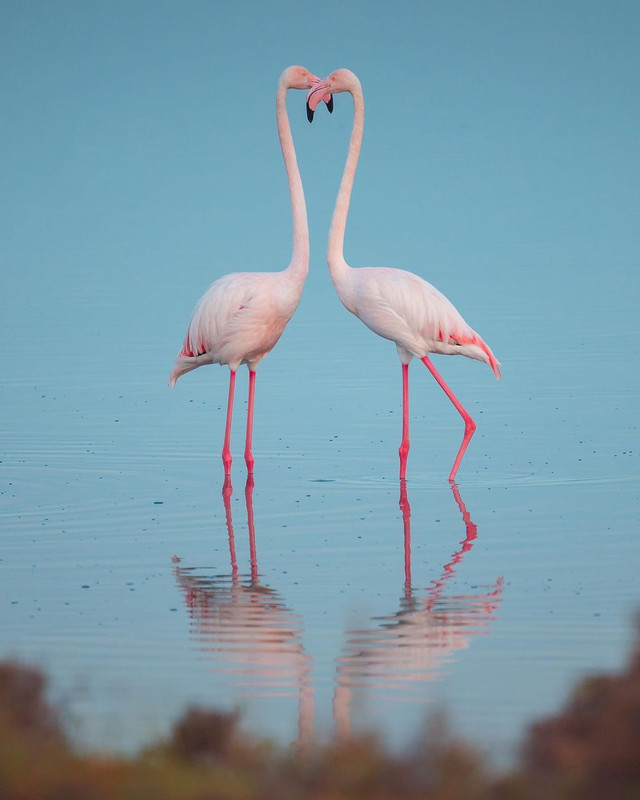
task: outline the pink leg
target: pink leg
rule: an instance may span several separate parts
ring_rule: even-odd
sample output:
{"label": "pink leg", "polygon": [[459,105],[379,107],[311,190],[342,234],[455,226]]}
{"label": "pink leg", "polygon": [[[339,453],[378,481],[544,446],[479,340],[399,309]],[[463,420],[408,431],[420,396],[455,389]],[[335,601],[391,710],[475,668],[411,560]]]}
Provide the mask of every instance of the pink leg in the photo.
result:
{"label": "pink leg", "polygon": [[228,398],[226,423],[224,443],[222,453],[222,458],[226,476],[230,476],[232,459],[230,448],[231,428],[233,412],[233,404],[236,374],[235,371],[230,371],[229,391]]}
{"label": "pink leg", "polygon": [[408,364],[402,364],[403,409],[402,440],[399,450],[400,462],[400,481],[405,480],[406,474],[407,459],[410,447],[409,436],[409,398],[408,375]]}
{"label": "pink leg", "polygon": [[476,429],[476,425],[474,421],[455,396],[451,390],[439,374],[428,357],[427,355],[421,359],[453,404],[462,417],[465,423],[465,430],[463,439],[449,476],[449,481],[453,482],[462,459],[471,438]]}
{"label": "pink leg", "polygon": [[254,400],[256,372],[249,370],[249,388],[248,401],[247,422],[245,452],[245,461],[247,466],[248,474],[252,476],[255,460],[252,451],[253,414],[254,410]]}

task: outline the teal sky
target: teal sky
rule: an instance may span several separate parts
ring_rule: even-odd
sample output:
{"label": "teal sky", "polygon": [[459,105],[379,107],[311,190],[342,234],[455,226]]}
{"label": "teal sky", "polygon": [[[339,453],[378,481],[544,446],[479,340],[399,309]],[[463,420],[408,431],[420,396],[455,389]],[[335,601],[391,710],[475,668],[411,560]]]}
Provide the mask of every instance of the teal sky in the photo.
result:
{"label": "teal sky", "polygon": [[[82,277],[98,286],[127,274],[138,297],[168,294],[181,304],[181,315],[210,280],[233,269],[279,269],[287,264],[290,232],[285,179],[276,140],[273,109],[276,80],[285,65],[300,62],[321,75],[345,65],[360,75],[367,105],[366,133],[347,238],[347,256],[353,265],[389,264],[417,270],[463,305],[471,276],[478,276],[511,307],[520,275],[499,275],[491,264],[511,262],[517,274],[533,267],[564,297],[571,287],[560,278],[587,279],[589,292],[597,288],[602,273],[626,269],[638,253],[637,222],[640,217],[640,108],[638,101],[640,6],[634,2],[329,2],[315,6],[284,2],[2,2],[0,42],[2,124],[2,259],[10,290],[32,292],[34,280],[54,290]],[[350,99],[339,96],[333,118],[322,115],[311,127],[305,122],[302,95],[293,94],[288,102],[308,200],[312,238],[312,286],[327,287],[324,262],[325,239],[351,121]],[[571,266],[572,275],[558,275],[559,262]]]}

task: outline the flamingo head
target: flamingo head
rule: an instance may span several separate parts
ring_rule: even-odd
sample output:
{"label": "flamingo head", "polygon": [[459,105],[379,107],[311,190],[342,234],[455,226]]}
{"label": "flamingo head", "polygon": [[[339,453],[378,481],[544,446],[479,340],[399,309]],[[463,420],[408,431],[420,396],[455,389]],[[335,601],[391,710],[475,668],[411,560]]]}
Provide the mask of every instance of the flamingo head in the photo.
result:
{"label": "flamingo head", "polygon": [[353,72],[347,69],[342,68],[333,72],[326,78],[322,80],[318,80],[309,90],[307,94],[307,115],[310,122],[312,121],[315,110],[320,101],[324,100],[330,112],[333,110],[333,105],[332,96],[337,93],[344,92],[351,92],[360,86],[359,80]]}
{"label": "flamingo head", "polygon": [[285,69],[280,78],[280,82],[288,88],[303,90],[311,90],[320,80],[317,76],[304,67],[296,65],[292,65]]}
{"label": "flamingo head", "polygon": [[[293,65],[286,68],[282,74],[280,80],[280,85],[287,89],[291,88],[305,90],[311,90],[321,82],[320,78],[302,66]],[[320,99],[324,99],[330,112],[334,109],[331,95],[328,92],[324,98],[319,98],[314,107],[314,111]],[[313,118],[313,112],[309,110],[309,106],[307,104],[307,115],[310,122]]]}

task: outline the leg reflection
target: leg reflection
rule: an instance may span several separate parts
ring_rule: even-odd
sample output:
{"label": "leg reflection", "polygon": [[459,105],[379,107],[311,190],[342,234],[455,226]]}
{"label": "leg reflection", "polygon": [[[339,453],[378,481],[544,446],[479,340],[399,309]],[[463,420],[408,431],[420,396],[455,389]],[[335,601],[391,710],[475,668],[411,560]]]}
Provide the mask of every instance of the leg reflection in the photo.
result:
{"label": "leg reflection", "polygon": [[428,591],[430,596],[427,602],[433,606],[438,600],[442,594],[445,586],[448,581],[455,576],[457,566],[460,564],[465,554],[471,550],[477,537],[477,527],[472,521],[465,505],[460,495],[458,487],[455,483],[451,483],[450,486],[457,505],[462,515],[463,522],[465,527],[465,538],[460,542],[461,548],[452,554],[451,561],[444,565],[440,578],[432,581]]}
{"label": "leg reflection", "polygon": [[448,594],[446,590],[466,554],[471,550],[478,535],[477,530],[455,484],[451,486],[454,499],[461,513],[465,534],[460,547],[443,567],[440,575],[422,592],[413,589],[411,571],[411,510],[405,481],[401,481],[399,506],[402,515],[404,539],[404,591],[397,610],[387,616],[376,617],[368,628],[346,631],[342,656],[337,659],[333,709],[337,735],[348,736],[351,730],[350,709],[353,693],[359,689],[365,689],[383,699],[428,699],[424,684],[442,678],[457,652],[468,647],[473,637],[486,632],[500,603],[502,579],[498,578],[493,588],[487,592],[474,594]]}
{"label": "leg reflection", "polygon": [[400,498],[399,505],[402,515],[403,521],[404,543],[405,588],[405,596],[410,597],[412,584],[411,579],[411,509],[407,493],[406,480],[400,480]]}
{"label": "leg reflection", "polygon": [[253,499],[254,480],[250,474],[245,487],[245,498],[249,539],[250,575],[238,573],[231,502],[233,490],[230,479],[225,480],[222,493],[229,544],[231,573],[211,575],[210,571],[181,565],[174,566],[174,573],[188,609],[190,631],[198,650],[219,675],[230,675],[232,684],[239,697],[297,698],[298,704],[298,745],[303,746],[313,736],[314,696],[312,677],[312,660],[304,651],[302,640],[303,630],[302,619],[290,609],[276,590],[262,583],[258,566]]}
{"label": "leg reflection", "polygon": [[247,517],[249,536],[250,558],[251,571],[252,581],[257,583],[258,579],[258,569],[255,530],[254,514],[253,507],[253,496],[254,482],[253,475],[250,473],[247,478],[245,489],[245,499],[247,511]]}
{"label": "leg reflection", "polygon": [[232,575],[237,576],[238,569],[237,564],[234,533],[231,506],[231,497],[233,492],[233,488],[231,482],[231,477],[226,475],[222,491],[223,502],[225,510],[226,524],[228,532],[228,536]]}

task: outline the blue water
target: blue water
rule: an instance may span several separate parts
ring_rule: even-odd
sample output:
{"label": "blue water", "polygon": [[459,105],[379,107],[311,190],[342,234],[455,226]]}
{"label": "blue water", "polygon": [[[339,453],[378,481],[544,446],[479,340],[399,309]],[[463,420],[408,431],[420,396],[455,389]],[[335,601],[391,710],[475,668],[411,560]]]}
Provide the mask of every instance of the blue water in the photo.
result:
{"label": "blue water", "polygon": [[[503,362],[503,381],[478,362],[441,357],[436,362],[479,424],[452,490],[446,479],[462,433],[460,418],[420,363],[411,365],[412,440],[405,503],[397,476],[400,423],[400,368],[393,345],[378,339],[343,310],[318,272],[281,343],[259,368],[255,420],[255,486],[246,494],[242,451],[247,371],[238,377],[232,493],[223,498],[221,451],[228,372],[211,366],[184,377],[173,392],[165,384],[186,317],[165,291],[146,306],[118,275],[100,292],[76,282],[73,296],[49,303],[45,294],[33,299],[28,282],[14,281],[13,304],[5,303],[3,349],[2,557],[0,655],[43,665],[79,741],[88,746],[130,750],[163,733],[189,702],[243,710],[247,727],[286,743],[374,726],[395,746],[412,739],[435,707],[447,710],[456,729],[505,758],[513,753],[524,724],[557,706],[574,680],[589,670],[618,667],[628,651],[638,600],[638,430],[632,410],[637,394],[637,349],[630,305],[637,278],[598,295],[598,313],[617,322],[593,337],[586,335],[587,299],[558,315],[552,304],[534,309],[532,285],[523,295],[522,312],[494,308],[481,329]],[[12,335],[31,300],[30,331],[17,358]],[[478,287],[473,305],[478,318],[493,300]]]}
{"label": "blue water", "polygon": [[[638,606],[640,446],[638,441],[640,248],[637,235],[640,206],[638,3],[563,3],[341,3],[327,0],[320,19],[300,4],[184,3],[141,3],[3,4],[0,28],[3,192],[0,198],[0,658],[16,657],[44,667],[78,743],[130,751],[164,734],[189,703],[243,710],[246,727],[285,744],[373,727],[396,747],[417,735],[431,710],[445,709],[455,730],[508,760],[526,723],[557,708],[572,684],[587,671],[618,668],[626,659]],[[341,65],[357,71],[365,92],[366,127],[346,237],[346,259],[355,266],[391,265],[416,271],[446,294],[502,361],[502,381],[484,365],[461,358],[434,357],[434,363],[479,425],[458,473],[457,495],[446,480],[462,436],[461,419],[421,363],[411,364],[411,449],[405,500],[398,481],[402,373],[393,345],[376,337],[343,309],[335,296],[324,263],[326,237],[353,116],[350,98],[343,94],[309,126],[300,92],[287,101],[309,210],[312,260],[299,312],[258,370],[254,437],[255,485],[246,495],[243,453],[246,370],[237,377],[232,491],[223,497],[222,444],[228,375],[223,367],[200,368],[169,391],[167,380],[195,301],[213,280],[231,271],[283,269],[291,253],[288,196],[273,117],[277,76],[291,62],[325,75]]]}

